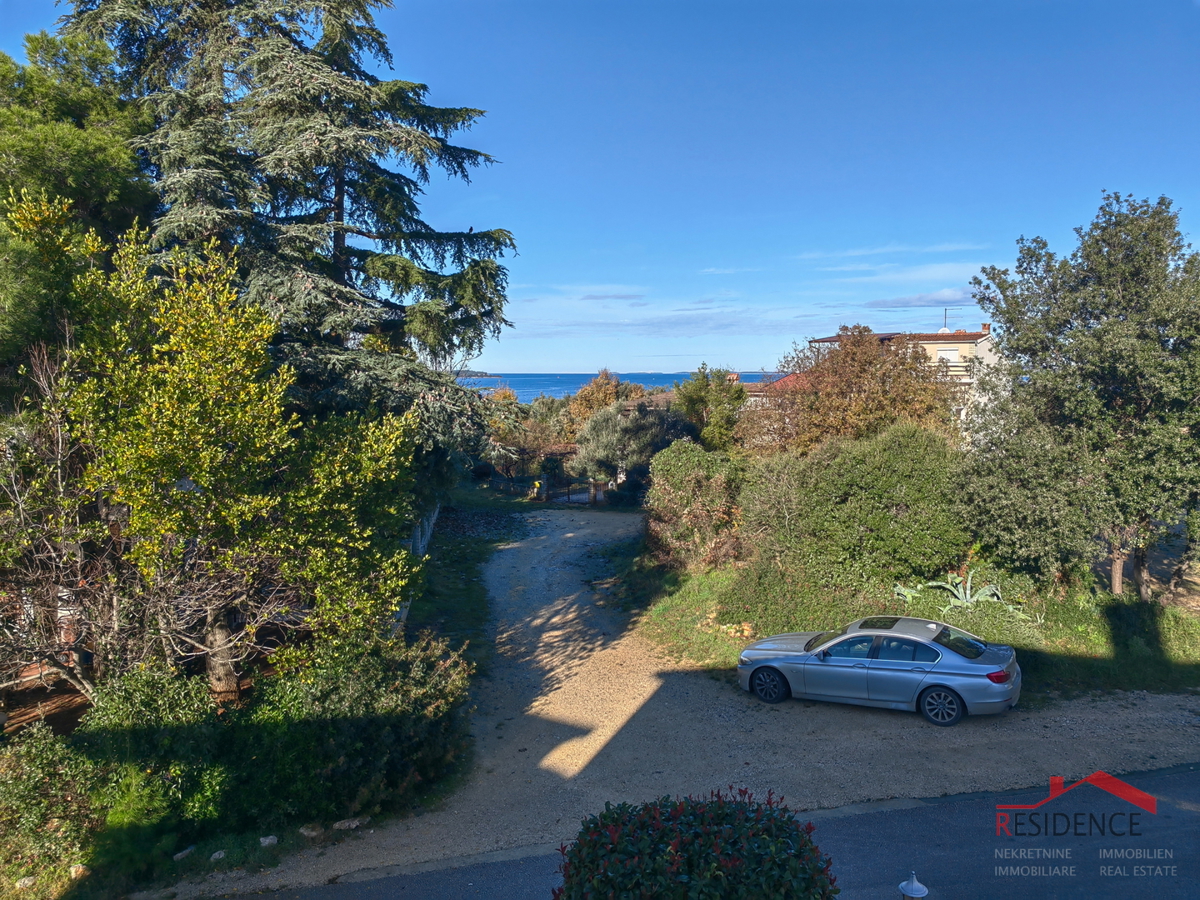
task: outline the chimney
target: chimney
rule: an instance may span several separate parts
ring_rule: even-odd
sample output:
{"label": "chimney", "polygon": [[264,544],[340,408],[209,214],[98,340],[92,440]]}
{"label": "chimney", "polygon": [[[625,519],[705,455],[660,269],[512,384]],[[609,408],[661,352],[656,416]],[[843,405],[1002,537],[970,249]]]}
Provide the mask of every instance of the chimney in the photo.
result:
{"label": "chimney", "polygon": [[986,334],[990,333],[991,323],[983,323],[981,327],[982,332]]}
{"label": "chimney", "polygon": [[1050,776],[1050,797],[1054,798],[1065,792],[1064,778],[1060,776]]}

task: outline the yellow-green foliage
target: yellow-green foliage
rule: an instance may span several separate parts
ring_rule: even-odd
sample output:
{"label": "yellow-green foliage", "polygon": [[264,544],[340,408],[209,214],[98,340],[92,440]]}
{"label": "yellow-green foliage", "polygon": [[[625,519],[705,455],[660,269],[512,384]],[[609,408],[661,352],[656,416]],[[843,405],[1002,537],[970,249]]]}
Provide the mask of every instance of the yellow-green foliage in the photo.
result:
{"label": "yellow-green foliage", "polygon": [[76,225],[70,201],[23,190],[19,195],[11,192],[0,204],[4,214],[0,219],[0,300],[0,359],[7,362],[17,358],[33,344],[45,341],[52,343],[62,338],[62,328],[79,317],[78,302],[82,297],[69,291],[71,280],[88,267],[103,248],[99,239],[91,232],[84,233]]}
{"label": "yellow-green foliage", "polygon": [[116,253],[116,272],[89,274],[90,287],[105,288],[124,315],[82,347],[75,364],[87,375],[72,393],[68,409],[81,437],[94,448],[95,456],[86,476],[87,488],[106,493],[110,503],[128,506],[127,536],[137,541],[131,555],[145,567],[183,552],[184,538],[207,545],[213,542],[229,547],[280,501],[269,481],[292,448],[295,419],[284,414],[284,395],[293,378],[286,368],[271,374],[267,346],[276,326],[260,308],[238,303],[233,262],[219,254],[174,259],[166,279],[151,280],[146,269],[145,246],[137,235]]}
{"label": "yellow-green foliage", "polygon": [[400,547],[400,528],[409,522],[413,457],[417,428],[416,417],[410,413],[403,416],[386,415],[372,422],[358,415],[340,416],[311,428],[293,456],[297,468],[307,474],[288,495],[279,525],[270,539],[289,560],[283,571],[312,585],[314,605],[311,621],[314,627],[350,631],[395,613],[417,571],[418,561]]}
{"label": "yellow-green foliage", "polygon": [[395,611],[417,566],[399,544],[409,517],[416,417],[345,415],[305,424],[285,412],[286,395],[294,377],[286,366],[272,371],[267,346],[277,326],[262,309],[239,301],[234,261],[216,252],[173,259],[164,279],[150,277],[144,235],[134,235],[116,253],[114,273],[89,273],[82,289],[107,296],[110,306],[121,313],[81,348],[74,361],[84,377],[71,394],[69,413],[95,454],[86,476],[89,489],[105,493],[110,503],[129,507],[126,536],[136,541],[130,554],[147,573],[178,560],[185,547],[198,544],[206,551],[253,552],[281,559],[281,573],[308,586],[314,607],[308,625],[348,631]]}
{"label": "yellow-green foliage", "polygon": [[[0,501],[4,558],[48,585],[41,593],[57,604],[57,584],[73,583],[81,617],[98,635],[94,651],[104,665],[128,666],[160,652],[162,629],[169,630],[174,654],[204,655],[196,637],[236,608],[246,626],[231,635],[239,654],[264,622],[286,620],[320,634],[384,628],[413,587],[419,564],[404,547],[411,525],[417,414],[357,413],[302,419],[290,411],[293,372],[273,362],[269,347],[280,326],[260,307],[245,302],[238,289],[236,260],[212,247],[194,254],[151,255],[147,233],[133,231],[116,247],[110,267],[93,266],[90,259],[107,251],[93,234],[78,239],[66,232],[59,205],[25,198],[9,211],[31,244],[71,263],[62,286],[71,308],[87,309],[64,360],[46,365],[43,389],[19,449],[20,491]],[[55,548],[87,546],[87,575],[75,572],[81,562]],[[230,640],[217,635],[207,647]]]}

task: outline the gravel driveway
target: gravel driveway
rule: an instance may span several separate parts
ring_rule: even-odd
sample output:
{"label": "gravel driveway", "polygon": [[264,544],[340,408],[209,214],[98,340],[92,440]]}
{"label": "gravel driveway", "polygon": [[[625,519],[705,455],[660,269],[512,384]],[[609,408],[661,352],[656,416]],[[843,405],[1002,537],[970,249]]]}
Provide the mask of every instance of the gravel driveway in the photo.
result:
{"label": "gravel driveway", "polygon": [[327,883],[345,875],[509,849],[538,848],[572,839],[582,816],[602,809],[605,801],[637,801],[668,794],[702,793],[732,784],[763,794],[771,788],[794,809],[812,809],[894,797],[920,797],[1045,785],[1052,774],[1074,778],[1102,769],[1115,773],[1200,761],[1200,695],[1123,694],[1058,703],[1048,708],[969,719],[948,730],[930,726],[916,714],[796,701],[767,707],[724,679],[667,660],[619,614],[596,604],[604,601],[583,580],[600,572],[588,551],[638,534],[640,516],[603,511],[547,509],[529,513],[529,535],[499,549],[485,570],[492,603],[496,654],[490,671],[474,688],[475,768],[467,783],[436,811],[398,821],[345,843],[299,854],[267,873],[179,887],[177,897]]}

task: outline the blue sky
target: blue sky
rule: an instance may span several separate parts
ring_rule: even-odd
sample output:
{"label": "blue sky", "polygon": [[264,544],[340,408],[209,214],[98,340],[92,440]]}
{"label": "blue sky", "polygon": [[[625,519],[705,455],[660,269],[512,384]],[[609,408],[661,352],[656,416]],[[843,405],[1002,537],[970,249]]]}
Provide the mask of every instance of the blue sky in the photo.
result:
{"label": "blue sky", "polygon": [[[433,103],[482,107],[488,116],[462,140],[500,160],[466,186],[435,179],[424,201],[428,220],[447,229],[506,227],[515,232],[520,254],[510,260],[510,328],[475,364],[497,372],[684,371],[702,362],[744,370],[771,368],[793,342],[860,322],[881,330],[934,330],[950,305],[951,326],[976,328],[983,318],[967,293],[968,280],[985,264],[1011,265],[1018,236],[1044,235],[1058,251],[1070,251],[1074,227],[1091,221],[1104,189],[1176,200],[1186,232],[1200,228],[1200,6],[1193,0],[941,2],[828,0],[791,2],[448,0],[398,3],[378,19],[392,41],[396,76],[428,83]],[[50,0],[0,0],[0,49],[19,56],[22,33],[52,26],[59,11]]]}

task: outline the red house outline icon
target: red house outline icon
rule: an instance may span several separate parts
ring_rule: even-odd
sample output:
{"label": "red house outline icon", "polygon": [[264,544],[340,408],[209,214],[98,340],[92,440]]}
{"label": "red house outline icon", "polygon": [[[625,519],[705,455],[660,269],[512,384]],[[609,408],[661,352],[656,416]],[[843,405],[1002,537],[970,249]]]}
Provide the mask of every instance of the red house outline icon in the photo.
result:
{"label": "red house outline icon", "polygon": [[1050,796],[1035,804],[1023,805],[996,805],[997,810],[1029,810],[1036,809],[1083,784],[1091,784],[1152,814],[1157,813],[1157,798],[1103,771],[1097,771],[1067,787],[1064,787],[1064,778],[1056,776],[1050,778]]}

